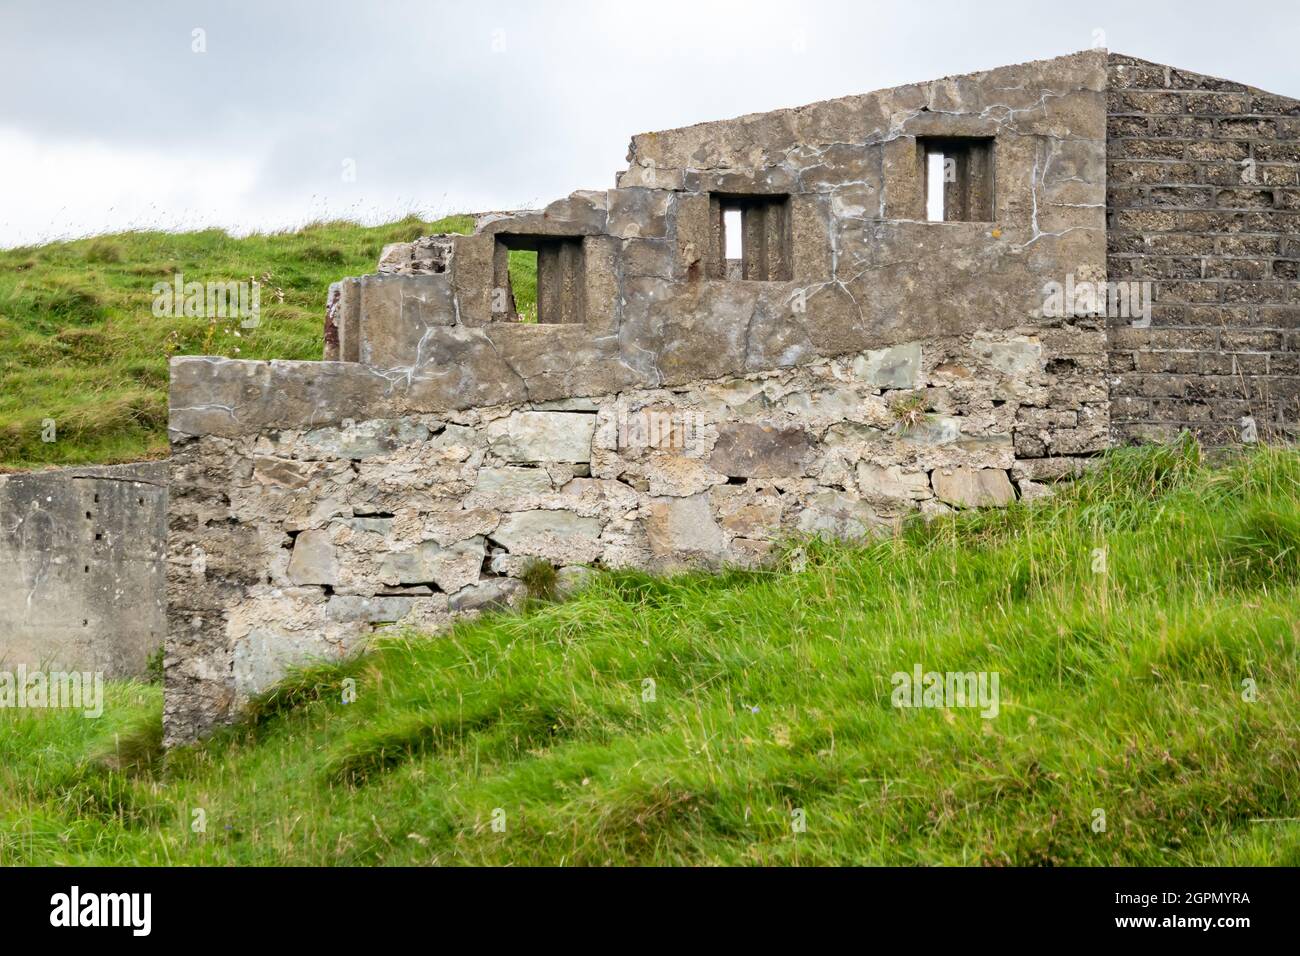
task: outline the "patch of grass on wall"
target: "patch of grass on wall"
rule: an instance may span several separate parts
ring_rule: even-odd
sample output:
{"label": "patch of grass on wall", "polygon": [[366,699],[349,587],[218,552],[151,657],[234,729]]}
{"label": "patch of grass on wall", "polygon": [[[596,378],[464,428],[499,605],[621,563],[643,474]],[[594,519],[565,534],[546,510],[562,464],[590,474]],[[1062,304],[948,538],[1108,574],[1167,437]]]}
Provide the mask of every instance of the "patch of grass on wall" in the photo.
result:
{"label": "patch of grass on wall", "polygon": [[526,250],[511,250],[508,255],[508,270],[516,310],[521,322],[534,323],[538,322],[537,291],[537,252]]}

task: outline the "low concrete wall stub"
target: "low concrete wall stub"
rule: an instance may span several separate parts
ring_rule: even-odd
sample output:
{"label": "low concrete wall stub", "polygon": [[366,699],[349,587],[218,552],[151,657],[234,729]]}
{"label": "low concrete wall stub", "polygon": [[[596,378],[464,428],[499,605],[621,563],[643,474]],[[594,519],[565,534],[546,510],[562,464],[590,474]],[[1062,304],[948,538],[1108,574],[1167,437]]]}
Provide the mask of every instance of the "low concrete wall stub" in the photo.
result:
{"label": "low concrete wall stub", "polygon": [[11,670],[22,664],[29,669],[99,671],[111,678],[144,675],[149,656],[162,646],[165,635],[165,558],[167,495],[167,462],[144,462],[118,466],[74,468],[0,476],[0,564],[7,585],[0,589],[0,669]]}

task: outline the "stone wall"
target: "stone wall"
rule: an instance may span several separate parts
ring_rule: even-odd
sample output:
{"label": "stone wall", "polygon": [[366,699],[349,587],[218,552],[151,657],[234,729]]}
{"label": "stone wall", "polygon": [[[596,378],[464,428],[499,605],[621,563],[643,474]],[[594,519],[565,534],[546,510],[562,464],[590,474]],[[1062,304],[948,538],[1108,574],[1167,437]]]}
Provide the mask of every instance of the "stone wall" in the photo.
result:
{"label": "stone wall", "polygon": [[[483,216],[474,235],[438,237],[439,253],[406,249],[391,268],[415,274],[380,273],[341,282],[332,314],[338,358],[372,367],[370,383],[352,382],[371,399],[401,391],[411,405],[433,410],[613,393],[625,388],[667,386],[803,364],[825,357],[979,328],[1009,330],[1038,314],[1044,278],[1104,279],[1105,53],[1093,52],[634,138],[630,166],[615,190],[578,192],[537,212]],[[707,268],[717,237],[712,203],[718,195],[735,199],[783,196],[788,204],[791,277],[782,281],[717,281]],[[502,254],[517,244],[574,238],[583,245],[583,323],[531,324],[511,321]],[[919,138],[990,137],[996,143],[993,221],[928,223],[924,215],[924,163],[918,153]],[[232,427],[223,408],[267,372],[222,370],[220,376],[186,369],[219,400],[173,408],[173,425],[186,434]],[[242,413],[259,414],[245,401]]]}
{"label": "stone wall", "polygon": [[[1106,54],[1096,51],[636,138],[617,189],[577,193],[540,211],[482,217],[474,235],[442,237],[385,252],[383,272],[342,282],[330,296],[326,362],[248,362],[198,357],[172,360],[166,736],[174,744],[205,732],[296,663],[348,653],[385,622],[437,630],[456,615],[519,601],[524,566],[541,559],[575,579],[586,565],[653,567],[758,563],[782,535],[818,532],[846,538],[892,529],[906,514],[1005,502],[1042,492],[1106,445],[1109,426],[1104,322],[1042,317],[1044,282],[1104,278]],[[925,221],[925,142],[978,142],[992,168],[972,209],[991,210],[992,221]],[[537,250],[552,322],[516,322],[506,260],[511,249]],[[725,209],[748,210],[744,259],[725,259]]]}
{"label": "stone wall", "polygon": [[162,645],[165,633],[164,584],[168,465],[163,461],[110,467],[76,468],[0,476],[0,565],[6,584],[0,588],[0,671],[23,665],[30,669],[101,671],[108,677],[143,676],[148,657]]}
{"label": "stone wall", "polygon": [[1112,53],[1108,65],[1108,268],[1111,279],[1149,280],[1155,289],[1150,327],[1142,328],[1123,321],[1111,328],[1112,424],[1117,441],[1162,440],[1188,428],[1213,445],[1249,438],[1251,422],[1259,439],[1296,436],[1300,428],[1300,171],[1300,102],[1235,83]]}

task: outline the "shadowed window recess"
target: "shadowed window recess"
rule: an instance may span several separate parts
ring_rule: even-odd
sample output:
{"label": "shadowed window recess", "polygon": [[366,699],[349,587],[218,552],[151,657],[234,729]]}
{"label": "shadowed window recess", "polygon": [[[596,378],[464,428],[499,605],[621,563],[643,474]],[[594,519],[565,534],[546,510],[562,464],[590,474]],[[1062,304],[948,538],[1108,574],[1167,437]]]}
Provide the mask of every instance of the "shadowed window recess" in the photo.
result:
{"label": "shadowed window recess", "polygon": [[582,237],[527,236],[498,234],[494,262],[495,285],[493,307],[494,318],[505,321],[545,324],[578,324],[585,321],[585,259]]}
{"label": "shadowed window recess", "polygon": [[789,195],[733,195],[716,193],[710,195],[710,210],[712,233],[709,260],[710,278],[770,281],[789,281],[793,275],[790,204]]}
{"label": "shadowed window recess", "polygon": [[926,201],[925,218],[929,221],[958,221],[993,222],[993,192],[994,188],[993,139],[989,137],[921,137],[917,140],[919,157],[923,165]]}

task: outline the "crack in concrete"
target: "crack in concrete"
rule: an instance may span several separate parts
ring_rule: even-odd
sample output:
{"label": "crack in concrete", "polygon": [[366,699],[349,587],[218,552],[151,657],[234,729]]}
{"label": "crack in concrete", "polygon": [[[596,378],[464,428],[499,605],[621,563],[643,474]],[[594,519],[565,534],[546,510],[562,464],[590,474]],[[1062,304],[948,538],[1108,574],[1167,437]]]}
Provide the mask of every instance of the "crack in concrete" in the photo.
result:
{"label": "crack in concrete", "polygon": [[500,361],[508,370],[518,378],[524,390],[524,400],[528,402],[532,400],[529,384],[527,380],[504,356],[498,348],[488,332],[485,329],[482,334],[484,339]]}

